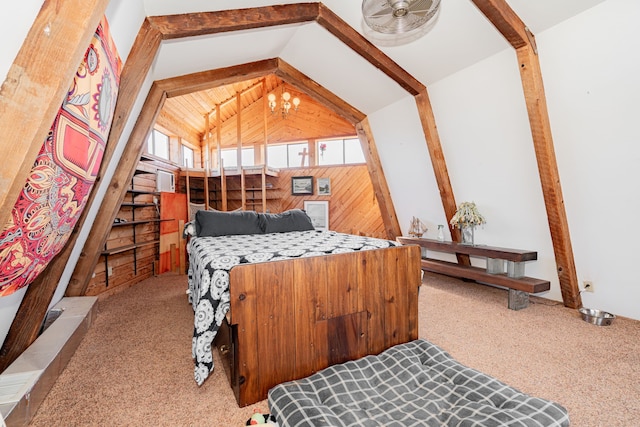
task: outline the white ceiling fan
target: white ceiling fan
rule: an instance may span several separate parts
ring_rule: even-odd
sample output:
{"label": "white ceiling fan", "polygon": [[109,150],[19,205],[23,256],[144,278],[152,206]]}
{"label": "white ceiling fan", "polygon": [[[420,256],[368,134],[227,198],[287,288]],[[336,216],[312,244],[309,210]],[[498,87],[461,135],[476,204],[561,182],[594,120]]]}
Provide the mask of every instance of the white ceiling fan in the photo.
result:
{"label": "white ceiling fan", "polygon": [[431,29],[437,20],[440,9],[440,0],[362,0],[362,10],[365,36],[370,39],[373,43],[392,46],[407,43],[421,37]]}

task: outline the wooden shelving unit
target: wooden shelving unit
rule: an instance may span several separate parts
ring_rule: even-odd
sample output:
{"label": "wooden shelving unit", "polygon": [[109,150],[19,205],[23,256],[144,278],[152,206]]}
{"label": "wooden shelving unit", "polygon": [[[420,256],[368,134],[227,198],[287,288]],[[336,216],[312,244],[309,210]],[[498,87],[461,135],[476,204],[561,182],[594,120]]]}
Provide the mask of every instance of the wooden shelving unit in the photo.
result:
{"label": "wooden shelving unit", "polygon": [[159,259],[160,223],[170,219],[160,219],[160,193],[156,191],[158,167],[155,160],[150,160],[143,158],[138,165],[116,218],[113,224],[108,238],[101,252],[102,260],[101,267],[96,268],[92,284],[95,294],[100,293],[109,288],[123,285],[128,286],[153,275],[157,267],[156,263]]}
{"label": "wooden shelving unit", "polygon": [[[183,172],[179,184],[180,191],[189,192],[190,203],[205,204],[205,191],[209,192],[209,206],[214,209],[223,210],[223,198],[226,198],[228,211],[240,208],[244,210],[254,210],[258,212],[280,212],[282,195],[278,175],[267,171],[263,168],[251,168],[246,171],[206,177],[197,171],[189,170],[189,184],[187,189],[185,172]],[[208,179],[207,185],[203,182]]]}

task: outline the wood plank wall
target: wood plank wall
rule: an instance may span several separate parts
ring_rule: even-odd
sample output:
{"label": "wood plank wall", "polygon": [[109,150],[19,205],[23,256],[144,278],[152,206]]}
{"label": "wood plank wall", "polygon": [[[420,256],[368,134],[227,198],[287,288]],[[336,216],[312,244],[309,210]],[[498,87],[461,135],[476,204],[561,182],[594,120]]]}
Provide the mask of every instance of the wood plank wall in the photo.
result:
{"label": "wood plank wall", "polygon": [[[87,288],[86,295],[95,295],[109,293],[124,289],[152,276],[154,272],[154,264],[158,257],[158,244],[153,244],[124,252],[108,255],[108,266],[112,268],[113,273],[109,278],[108,287],[106,281],[107,267],[105,263],[105,255],[101,256],[94,271],[94,276],[90,281]],[[112,228],[106,243],[107,248],[119,247],[133,243],[133,227],[135,227],[136,243],[155,240],[159,239],[159,223],[144,223],[146,224],[117,226]],[[144,173],[133,176],[133,186],[135,190],[152,192],[156,191],[156,173]],[[159,217],[154,206],[149,207],[139,207],[135,209],[135,219],[140,221]],[[121,207],[117,217],[131,221],[134,217],[133,207]],[[154,195],[150,194],[140,194],[135,197],[136,203],[152,203]],[[127,193],[124,202],[132,202],[131,195]]]}
{"label": "wood plank wall", "polygon": [[[269,177],[268,182],[272,183],[274,189],[268,193],[269,199],[267,205],[270,212],[275,213],[297,208],[303,209],[305,200],[329,200],[330,229],[341,232],[385,238],[385,229],[366,165],[355,165],[283,169],[278,177]],[[154,274],[154,264],[158,256],[158,245],[150,245],[144,247],[108,256],[108,264],[113,270],[108,286],[106,282],[107,266],[102,255],[87,288],[86,295],[110,294],[134,285]],[[117,226],[112,228],[107,243],[107,248],[117,247],[133,243],[132,226]],[[291,196],[291,180],[292,176],[314,176],[314,195],[304,196]],[[154,192],[156,185],[155,173],[140,173],[133,177],[133,189]],[[158,239],[158,223],[148,223],[135,226],[137,242]],[[240,206],[239,191],[233,191],[237,186],[232,185],[239,177],[228,177],[231,197],[229,211]],[[321,196],[317,194],[317,178],[331,178],[331,196]],[[135,208],[135,220],[156,218],[157,214],[154,207]],[[203,192],[203,179],[192,177],[190,183],[193,197]],[[211,206],[219,208],[213,199],[219,192],[219,179],[210,178]],[[122,206],[118,216],[129,221],[133,219],[132,208]],[[136,195],[136,203],[151,203],[154,197],[149,194]],[[178,182],[176,191],[185,193],[184,176]],[[125,202],[132,201],[129,193],[125,198]],[[256,211],[261,211],[261,207],[256,207]]]}
{"label": "wood plank wall", "polygon": [[[378,207],[366,164],[350,166],[336,166],[305,168],[298,168],[282,170],[279,177],[282,196],[281,207],[283,211],[298,208],[302,209],[305,200],[329,200],[329,209],[330,229],[335,231],[356,234],[361,234],[375,237],[386,238],[386,234],[379,207]],[[291,196],[291,180],[292,176],[314,176],[314,195],[308,196]],[[331,196],[317,196],[317,178],[331,178]]]}

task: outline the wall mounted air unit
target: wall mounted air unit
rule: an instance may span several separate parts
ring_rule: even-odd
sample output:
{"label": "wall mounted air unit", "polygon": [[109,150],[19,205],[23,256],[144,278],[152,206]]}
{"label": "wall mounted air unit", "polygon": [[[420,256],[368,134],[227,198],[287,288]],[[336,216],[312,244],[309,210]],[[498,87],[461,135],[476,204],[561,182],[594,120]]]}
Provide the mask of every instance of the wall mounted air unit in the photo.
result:
{"label": "wall mounted air unit", "polygon": [[157,191],[162,192],[175,192],[175,181],[174,174],[169,172],[163,171],[158,170],[157,175]]}

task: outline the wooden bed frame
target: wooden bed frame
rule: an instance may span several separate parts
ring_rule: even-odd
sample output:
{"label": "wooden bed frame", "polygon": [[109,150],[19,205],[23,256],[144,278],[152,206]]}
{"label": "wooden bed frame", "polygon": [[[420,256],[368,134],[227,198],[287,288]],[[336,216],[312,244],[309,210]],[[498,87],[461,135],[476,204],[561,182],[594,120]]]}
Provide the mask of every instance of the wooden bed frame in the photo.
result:
{"label": "wooden bed frame", "polygon": [[418,290],[421,283],[420,250],[418,246],[401,246],[383,249],[235,266],[230,273],[230,310],[226,323],[219,330],[215,343],[222,357],[224,367],[238,403],[242,407],[266,399],[269,388],[286,381],[302,378],[331,365],[373,354],[377,354],[389,347],[418,338]]}

